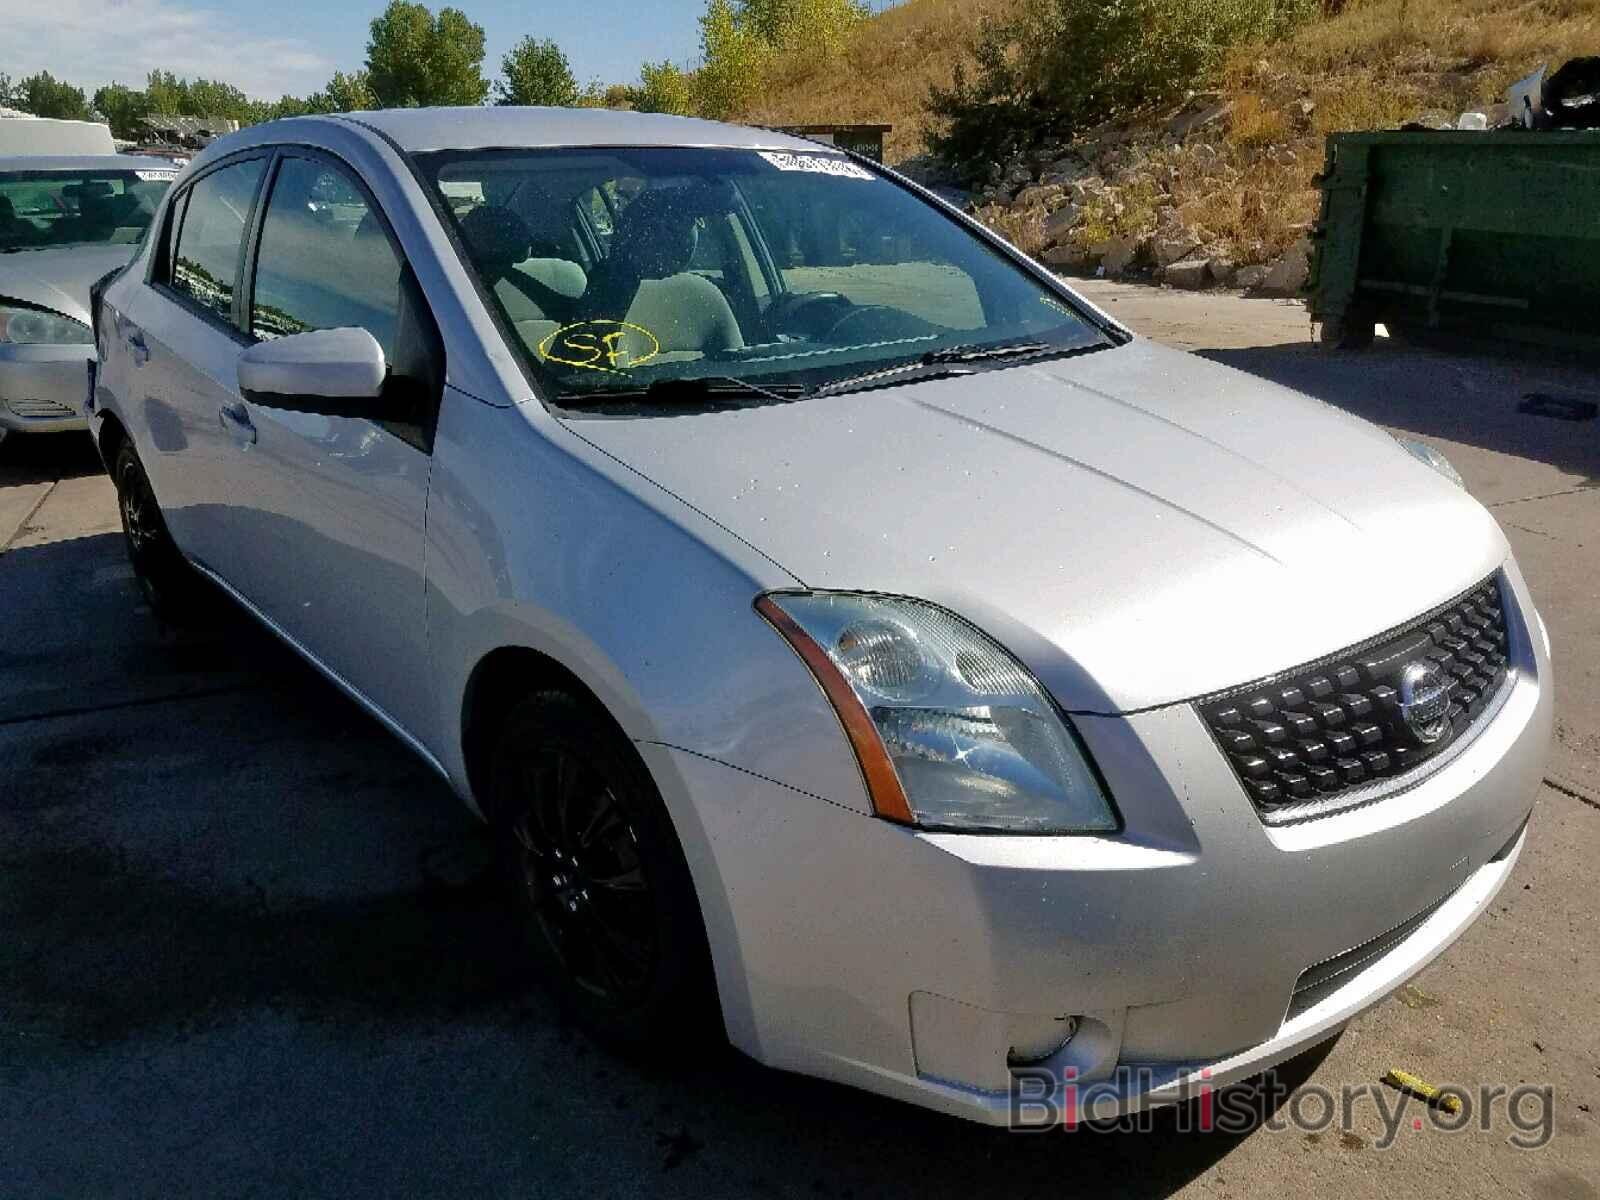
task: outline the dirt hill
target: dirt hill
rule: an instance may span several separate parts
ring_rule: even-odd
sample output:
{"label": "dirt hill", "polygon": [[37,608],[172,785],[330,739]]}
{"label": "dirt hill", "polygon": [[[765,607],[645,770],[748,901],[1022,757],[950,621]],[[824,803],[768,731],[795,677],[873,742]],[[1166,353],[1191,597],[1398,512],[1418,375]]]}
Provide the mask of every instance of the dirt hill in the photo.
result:
{"label": "dirt hill", "polygon": [[[1236,279],[1238,269],[1282,262],[1315,217],[1325,135],[1330,131],[1395,127],[1408,121],[1449,124],[1464,110],[1490,111],[1510,83],[1545,63],[1600,51],[1600,0],[1349,0],[1339,13],[1310,21],[1279,42],[1236,47],[1220,70],[1186,104],[1130,115],[1000,166],[974,200],[974,210],[1029,251],[1065,268],[1156,271],[1182,263],[1177,281],[1194,287],[1213,282],[1260,284],[1264,270]],[[947,85],[984,16],[1003,15],[1014,0],[911,0],[867,20],[843,53],[830,63],[795,57],[778,63],[760,105],[744,116],[762,124],[879,120],[894,123],[886,158],[927,174],[928,164],[918,161],[929,119],[921,105],[931,84]],[[1194,260],[1213,264],[1197,273]]]}

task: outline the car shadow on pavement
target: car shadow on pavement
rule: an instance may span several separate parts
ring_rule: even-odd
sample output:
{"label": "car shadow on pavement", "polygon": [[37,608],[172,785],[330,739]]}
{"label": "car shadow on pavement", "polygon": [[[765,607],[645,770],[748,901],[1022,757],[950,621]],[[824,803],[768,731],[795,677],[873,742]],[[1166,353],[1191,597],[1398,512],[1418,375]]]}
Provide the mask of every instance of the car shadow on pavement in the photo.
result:
{"label": "car shadow on pavement", "polygon": [[52,481],[102,473],[104,469],[89,433],[79,431],[48,434],[12,434],[0,440],[0,487]]}
{"label": "car shadow on pavement", "polygon": [[[310,1195],[577,1194],[972,1197],[1001,1184],[1009,1194],[1040,1195],[1106,1181],[1126,1196],[1163,1196],[1216,1165],[1245,1135],[1193,1132],[1195,1113],[1156,1112],[1145,1133],[1086,1130],[1010,1136],[836,1085],[765,1069],[727,1048],[654,1064],[617,1056],[572,1027],[532,975],[503,916],[481,826],[411,753],[301,661],[237,613],[201,637],[169,638],[156,631],[130,580],[115,575],[121,539],[104,536],[18,549],[0,558],[0,580],[26,643],[0,642],[0,676],[19,695],[0,716],[0,1085],[18,1101],[0,1105],[0,1194],[230,1195],[268,1181],[268,1193]],[[1293,1086],[1321,1060],[1314,1052],[1279,1076]],[[129,1145],[145,1165],[136,1179],[125,1174]]]}
{"label": "car shadow on pavement", "polygon": [[1600,418],[1582,415],[1600,401],[1600,370],[1577,364],[1537,361],[1525,356],[1484,356],[1405,346],[1381,339],[1370,350],[1334,352],[1308,343],[1199,351],[1202,356],[1311,395],[1361,417],[1425,437],[1440,438],[1539,461],[1583,478],[1585,486],[1600,484]]}

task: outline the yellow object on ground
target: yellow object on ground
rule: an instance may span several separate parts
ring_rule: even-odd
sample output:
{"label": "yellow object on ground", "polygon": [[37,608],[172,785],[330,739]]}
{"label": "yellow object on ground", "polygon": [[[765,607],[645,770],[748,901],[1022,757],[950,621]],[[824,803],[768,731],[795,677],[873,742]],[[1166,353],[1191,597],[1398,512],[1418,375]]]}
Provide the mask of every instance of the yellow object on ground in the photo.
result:
{"label": "yellow object on ground", "polygon": [[1419,1098],[1432,1105],[1454,1115],[1461,1111],[1461,1099],[1456,1095],[1442,1093],[1438,1088],[1407,1072],[1397,1069],[1390,1069],[1383,1078],[1383,1082]]}

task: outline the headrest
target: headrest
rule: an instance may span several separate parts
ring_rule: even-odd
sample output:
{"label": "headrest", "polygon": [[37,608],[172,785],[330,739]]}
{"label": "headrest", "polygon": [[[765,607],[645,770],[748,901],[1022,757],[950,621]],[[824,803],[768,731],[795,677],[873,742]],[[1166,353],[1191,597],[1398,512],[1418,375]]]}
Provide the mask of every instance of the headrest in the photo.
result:
{"label": "headrest", "polygon": [[515,212],[497,205],[479,205],[461,218],[461,232],[474,259],[482,266],[501,270],[528,257],[531,238],[527,225]]}
{"label": "headrest", "polygon": [[704,198],[697,192],[685,189],[659,189],[644,192],[631,202],[619,215],[609,254],[610,259],[638,279],[664,278],[686,270],[698,245],[698,220],[705,210]]}

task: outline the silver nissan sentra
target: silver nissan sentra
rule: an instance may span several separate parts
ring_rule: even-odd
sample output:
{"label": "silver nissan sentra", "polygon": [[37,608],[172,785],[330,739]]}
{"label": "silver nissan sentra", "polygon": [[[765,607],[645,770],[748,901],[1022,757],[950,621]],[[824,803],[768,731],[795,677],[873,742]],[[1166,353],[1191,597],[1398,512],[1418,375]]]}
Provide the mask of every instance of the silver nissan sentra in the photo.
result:
{"label": "silver nissan sentra", "polygon": [[1279,386],[1138,339],[992,234],[895,174],[803,139],[675,117],[498,108],[364,113],[269,123],[217,141],[182,173],[132,266],[97,295],[92,429],[118,491],[133,569],[157,616],[181,624],[225,592],[302,654],[434,768],[491,827],[528,952],[578,1016],[597,1033],[646,1050],[723,1034],[753,1058],[994,1124],[1015,1120],[1019,1079],[1090,1116],[1129,1111],[1252,1074],[1327,1039],[1442,952],[1490,903],[1517,861],[1552,725],[1548,637],[1501,531],[1439,454]]}

